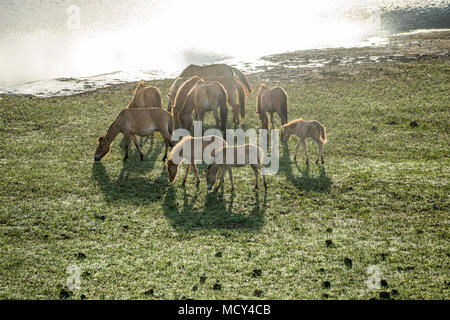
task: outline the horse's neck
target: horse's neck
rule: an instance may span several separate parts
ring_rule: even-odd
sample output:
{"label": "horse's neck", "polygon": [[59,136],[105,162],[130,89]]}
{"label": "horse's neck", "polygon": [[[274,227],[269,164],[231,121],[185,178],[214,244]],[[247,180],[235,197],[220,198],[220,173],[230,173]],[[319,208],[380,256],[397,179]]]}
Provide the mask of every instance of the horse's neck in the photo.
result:
{"label": "horse's neck", "polygon": [[112,124],[109,129],[105,137],[106,140],[110,143],[113,141],[120,132],[117,122],[117,118]]}

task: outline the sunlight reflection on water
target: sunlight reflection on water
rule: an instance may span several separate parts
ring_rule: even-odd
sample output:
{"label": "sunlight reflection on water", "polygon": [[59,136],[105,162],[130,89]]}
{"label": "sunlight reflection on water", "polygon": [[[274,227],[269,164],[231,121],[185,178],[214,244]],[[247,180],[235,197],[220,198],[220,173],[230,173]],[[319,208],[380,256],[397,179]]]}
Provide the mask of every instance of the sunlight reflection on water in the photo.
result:
{"label": "sunlight reflection on water", "polygon": [[[118,72],[112,77],[103,77],[105,82],[112,81],[114,77],[122,81],[131,81],[158,71],[160,76],[176,74],[189,63],[211,63],[221,61],[255,61],[263,55],[301,49],[354,46],[365,42],[370,36],[374,42],[383,40],[375,37],[390,33],[386,26],[390,23],[400,30],[395,21],[403,21],[394,14],[414,10],[420,14],[427,8],[442,8],[435,15],[449,7],[450,0],[398,0],[394,1],[376,0],[330,0],[293,2],[285,0],[271,1],[252,1],[228,0],[221,5],[205,0],[181,1],[142,0],[98,1],[83,0],[63,1],[47,0],[41,1],[19,0],[12,2],[0,2],[0,11],[0,88],[37,80],[65,77],[81,78],[105,73]],[[80,8],[79,29],[68,29],[67,21],[70,16],[66,10],[71,4]],[[27,85],[32,93],[39,85]],[[405,23],[412,23],[407,18]]]}

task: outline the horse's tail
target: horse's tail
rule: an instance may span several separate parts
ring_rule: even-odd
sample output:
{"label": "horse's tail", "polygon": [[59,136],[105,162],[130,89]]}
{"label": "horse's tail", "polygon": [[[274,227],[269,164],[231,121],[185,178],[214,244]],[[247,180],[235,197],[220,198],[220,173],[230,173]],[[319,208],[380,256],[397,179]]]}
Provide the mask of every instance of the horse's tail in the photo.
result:
{"label": "horse's tail", "polygon": [[249,93],[253,92],[252,91],[250,86],[247,81],[247,80],[241,71],[233,67],[231,67],[232,70],[234,75],[244,84]]}
{"label": "horse's tail", "polygon": [[288,98],[286,92],[285,93],[283,89],[282,91],[281,106],[280,104],[281,110],[280,109],[281,114],[282,122],[283,125],[287,123],[288,121]]}
{"label": "horse's tail", "polygon": [[239,83],[237,89],[237,90],[239,102],[240,108],[240,112],[241,120],[244,119],[245,115],[245,93],[243,88]]}
{"label": "horse's tail", "polygon": [[256,113],[259,114],[260,114],[261,110],[261,91],[258,92],[257,102],[257,106]]}
{"label": "horse's tail", "polygon": [[228,109],[227,104],[228,96],[226,91],[224,87],[219,83],[218,83],[221,89],[220,98],[219,96],[220,115],[221,129],[225,134],[228,115]]}
{"label": "horse's tail", "polygon": [[264,153],[261,148],[256,149],[258,150],[258,163],[261,167],[262,166],[264,158]]}
{"label": "horse's tail", "polygon": [[156,100],[157,106],[158,107],[162,108],[163,106],[162,102],[162,98],[160,90],[157,87],[156,89],[156,98],[157,96]]}
{"label": "horse's tail", "polygon": [[326,130],[324,126],[323,125],[319,123],[320,129],[320,137],[322,142],[325,143],[327,142]]}

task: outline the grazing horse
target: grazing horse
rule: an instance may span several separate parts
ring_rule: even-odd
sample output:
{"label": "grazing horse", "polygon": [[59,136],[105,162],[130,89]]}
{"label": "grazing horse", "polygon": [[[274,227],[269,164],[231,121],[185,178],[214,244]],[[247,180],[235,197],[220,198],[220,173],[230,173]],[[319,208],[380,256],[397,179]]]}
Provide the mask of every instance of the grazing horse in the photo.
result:
{"label": "grazing horse", "polygon": [[200,66],[191,64],[182,71],[179,77],[197,76],[204,77],[227,76],[231,77],[235,76],[242,82],[249,93],[253,92],[252,91],[249,84],[247,80],[240,70],[225,64],[213,64],[204,66]]}
{"label": "grazing horse", "polygon": [[273,115],[275,111],[280,117],[282,125],[286,124],[288,120],[288,97],[286,93],[282,88],[278,86],[271,88],[265,85],[266,84],[261,84],[258,94],[257,107],[257,113],[261,121],[263,129],[268,129],[268,124],[269,120],[267,115],[268,111],[271,115],[271,127],[275,126],[274,125]]}
{"label": "grazing horse", "polygon": [[[242,120],[245,116],[245,97],[246,99],[245,91],[243,85],[240,81],[233,77],[223,76],[216,77],[207,77],[202,80],[209,81],[216,81],[222,84],[227,92],[228,98],[228,102],[231,106],[233,110],[233,120],[235,125],[240,124]],[[183,78],[179,77],[174,81],[169,90],[168,97],[169,98],[168,111],[171,112],[178,91],[181,86],[188,78]]]}
{"label": "grazing horse", "polygon": [[147,136],[152,135],[155,131],[159,131],[163,136],[166,146],[163,162],[167,157],[168,145],[173,146],[171,139],[173,129],[172,120],[172,116],[167,111],[160,108],[149,108],[131,109],[127,108],[120,112],[116,119],[111,125],[106,135],[98,137],[98,145],[95,153],[94,160],[99,161],[105,157],[110,151],[111,144],[119,133],[123,133],[125,140],[125,161],[128,157],[129,140],[132,139],[140,155],[142,161],[143,159],[143,154],[137,142],[136,135],[141,136]]}
{"label": "grazing horse", "polygon": [[[222,132],[225,132],[227,120],[228,111],[226,102],[228,98],[225,88],[218,82],[199,80],[189,92],[186,98],[182,108],[178,115],[178,119],[182,128],[189,130],[191,129],[193,120],[192,117],[192,112],[195,111],[196,116],[196,120],[204,121],[205,112],[212,111],[214,114],[217,128],[221,128]],[[219,119],[219,115],[217,111],[218,107],[220,110],[220,121]]]}
{"label": "grazing horse", "polygon": [[183,82],[182,84],[177,91],[174,99],[174,103],[171,112],[174,120],[174,124],[175,128],[180,128],[181,124],[179,120],[179,114],[190,91],[201,78],[196,76],[194,76]]}
{"label": "grazing horse", "polygon": [[308,137],[312,138],[318,146],[319,150],[318,157],[315,163],[318,163],[320,155],[322,164],[324,164],[323,147],[327,140],[326,131],[325,127],[317,121],[315,120],[306,121],[300,118],[299,119],[290,121],[290,122],[282,126],[282,139],[285,143],[289,140],[290,136],[294,134],[299,137],[299,141],[296,148],[294,159],[296,159],[298,150],[301,143],[303,145],[306,156],[306,163],[309,163],[308,153],[305,141]]}
{"label": "grazing horse", "polygon": [[134,92],[134,96],[131,102],[127,108],[146,108],[157,107],[162,108],[162,102],[160,90],[156,87],[152,86],[144,86],[144,81],[140,81]]}
{"label": "grazing horse", "polygon": [[[261,148],[252,144],[245,144],[247,145],[231,146],[227,146],[217,151],[212,163],[208,167],[206,171],[207,189],[211,190],[216,183],[218,170],[221,169],[221,176],[219,184],[214,189],[215,192],[223,183],[225,174],[225,169],[228,171],[232,189],[234,191],[234,186],[232,176],[232,167],[241,167],[247,165],[251,165],[255,175],[255,189],[258,189],[258,173],[261,171],[264,154]],[[265,189],[267,189],[267,185],[265,175],[262,175]]]}
{"label": "grazing horse", "polygon": [[[209,156],[214,157],[216,149],[221,148],[228,145],[223,138],[213,135],[209,136],[197,137],[187,136],[178,142],[172,150],[166,163],[169,181],[172,182],[176,179],[179,165],[183,160],[187,161],[186,173],[183,181],[183,185],[186,183],[187,177],[191,167],[193,167],[197,180],[198,185],[200,182],[197,165],[195,163],[196,160],[204,160],[203,157],[205,149],[209,146],[211,149]],[[200,147],[197,151],[195,147],[196,142],[202,145]]]}

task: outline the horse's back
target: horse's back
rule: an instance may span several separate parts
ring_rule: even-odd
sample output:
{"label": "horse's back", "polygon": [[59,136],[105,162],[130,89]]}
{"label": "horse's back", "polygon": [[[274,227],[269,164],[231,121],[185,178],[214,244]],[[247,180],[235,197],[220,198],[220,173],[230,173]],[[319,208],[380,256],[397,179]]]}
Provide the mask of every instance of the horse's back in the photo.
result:
{"label": "horse's back", "polygon": [[194,76],[206,77],[221,76],[233,76],[233,72],[230,66],[223,64],[214,64],[210,65],[202,66],[191,64],[182,71],[179,77]]}

